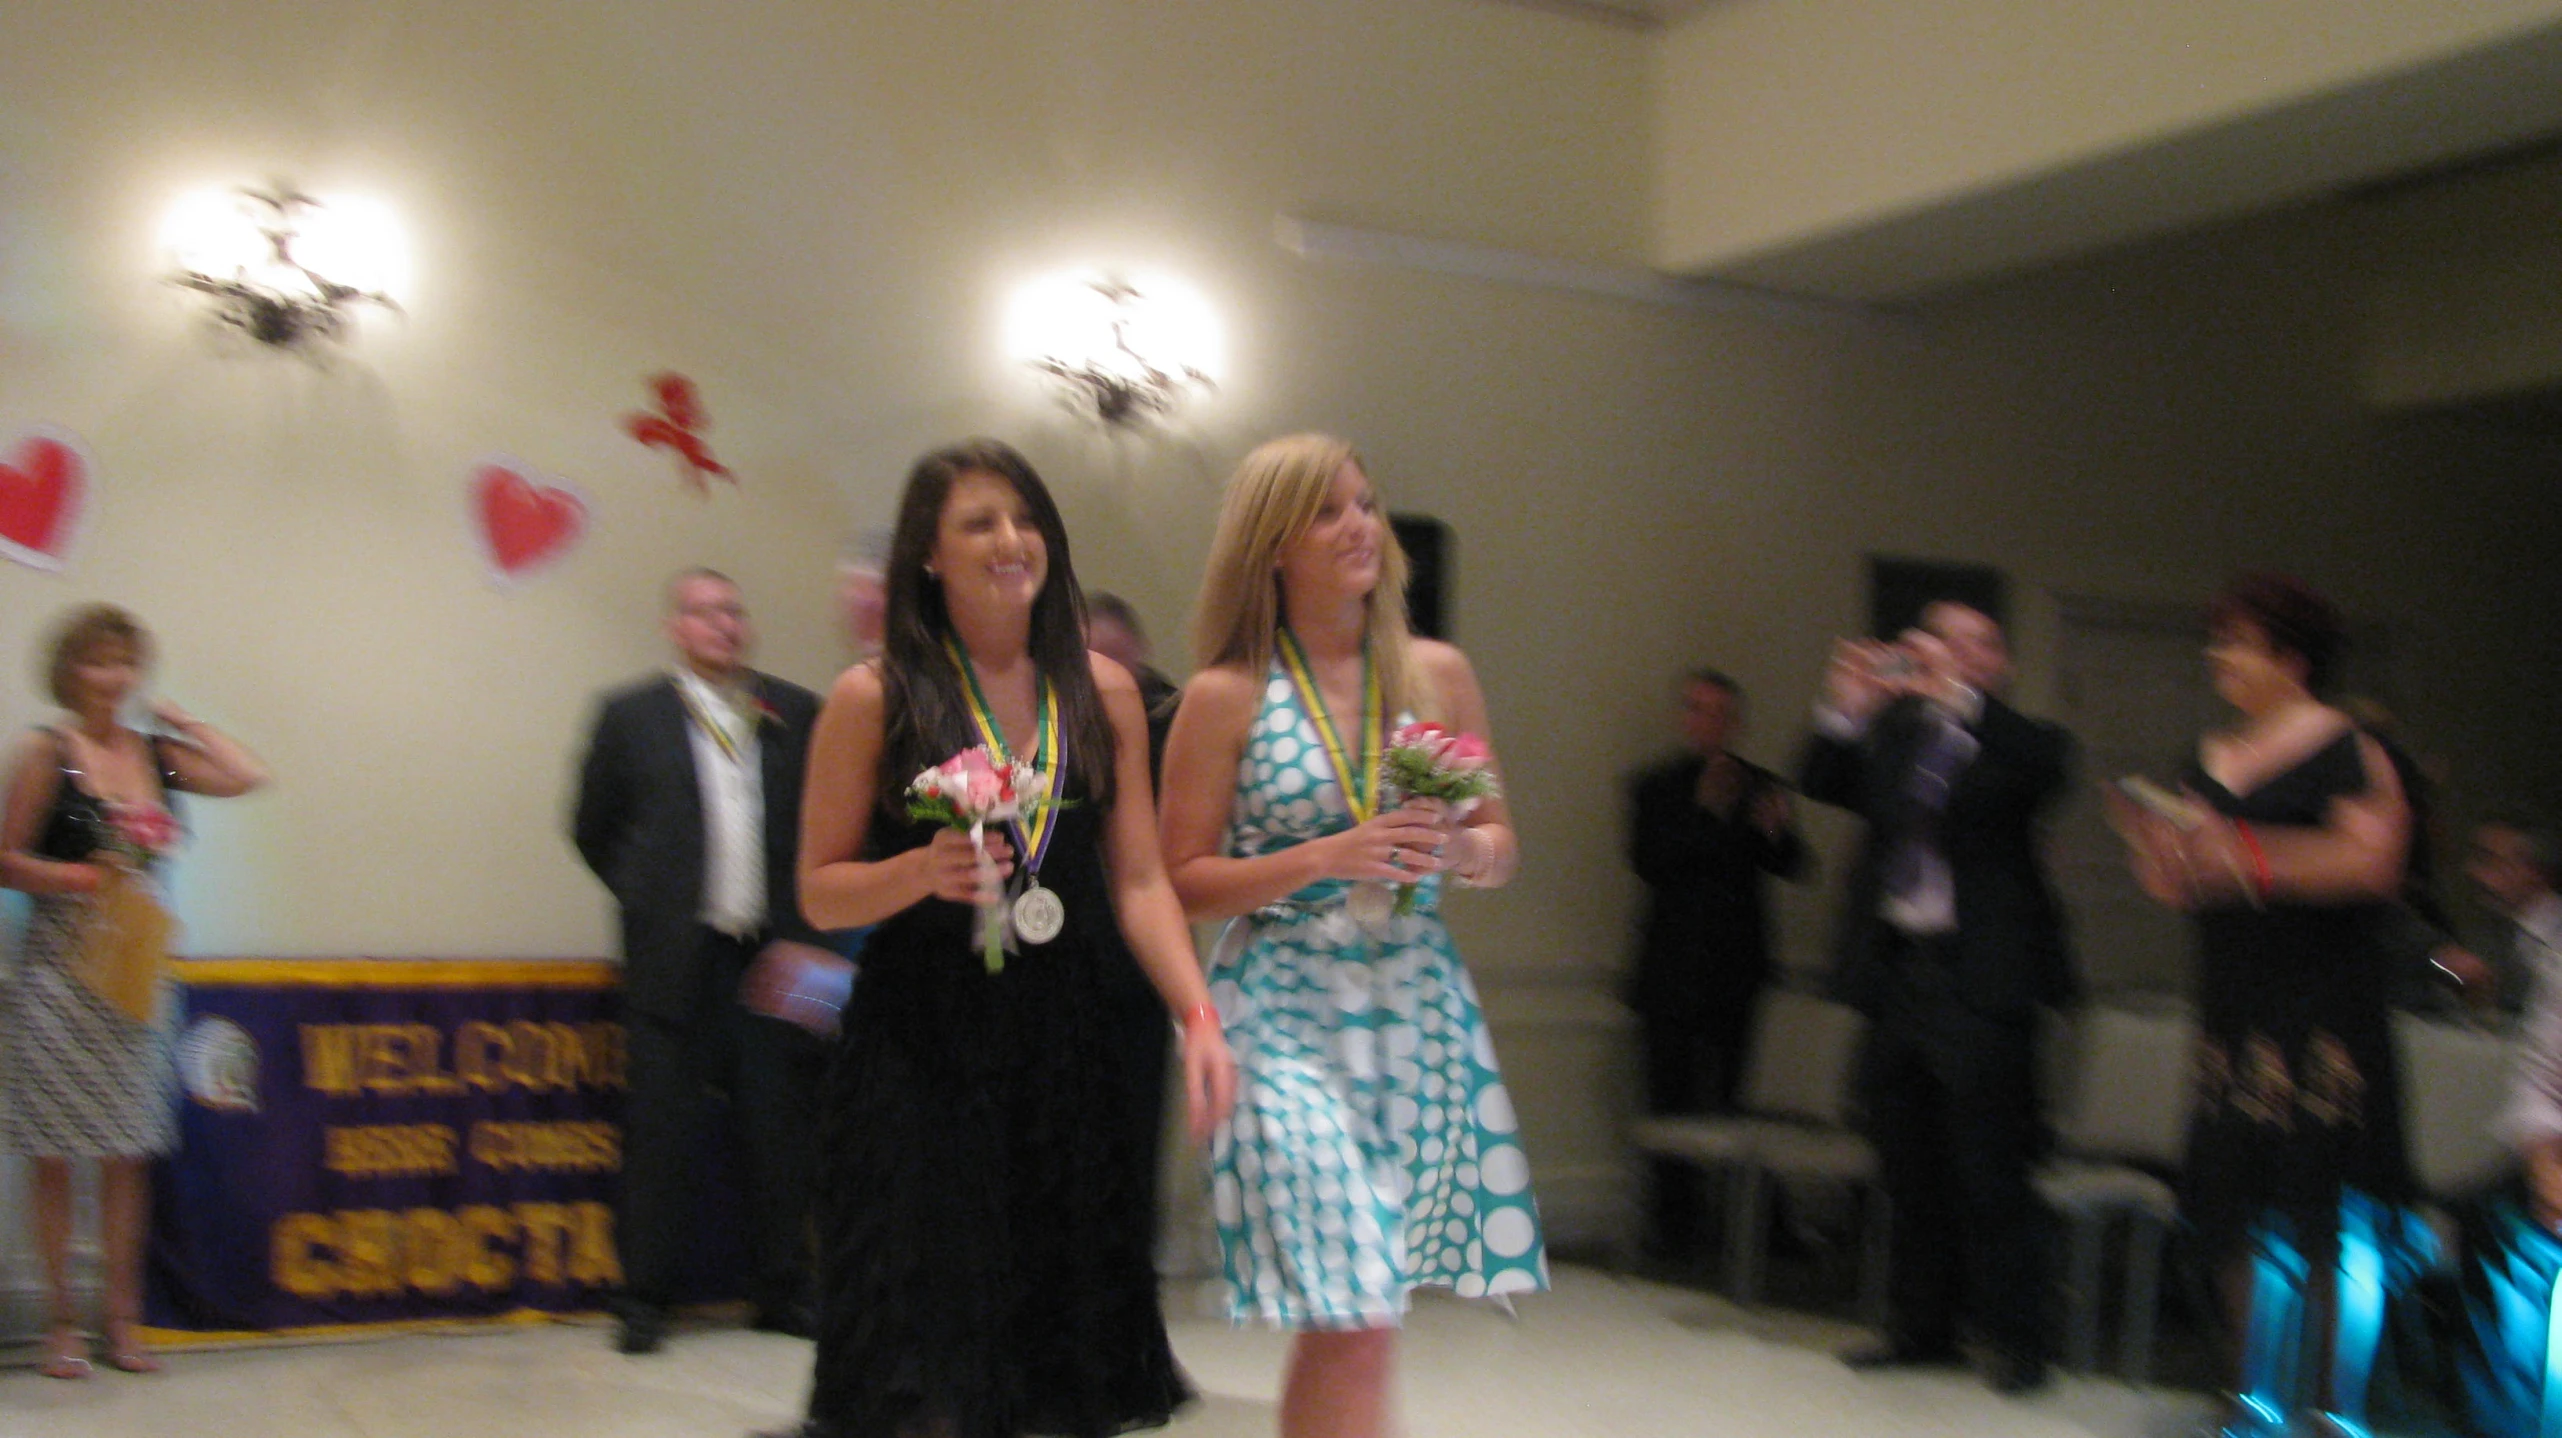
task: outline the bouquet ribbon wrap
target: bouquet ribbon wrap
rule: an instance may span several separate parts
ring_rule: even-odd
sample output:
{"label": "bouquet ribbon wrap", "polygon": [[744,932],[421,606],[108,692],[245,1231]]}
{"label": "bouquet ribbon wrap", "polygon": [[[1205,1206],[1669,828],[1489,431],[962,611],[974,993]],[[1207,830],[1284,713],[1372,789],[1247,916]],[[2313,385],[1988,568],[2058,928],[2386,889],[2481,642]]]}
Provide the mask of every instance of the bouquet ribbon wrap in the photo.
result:
{"label": "bouquet ribbon wrap", "polygon": [[177,931],[177,923],[148,883],[124,868],[110,865],[81,925],[71,967],[74,977],[101,999],[137,1024],[148,1025],[156,1021],[163,975]]}
{"label": "bouquet ribbon wrap", "polygon": [[970,834],[976,858],[976,873],[981,898],[975,909],[975,936],[988,972],[995,975],[1004,967],[1005,944],[1010,930],[1007,908],[994,862],[984,844],[984,821],[971,823]]}

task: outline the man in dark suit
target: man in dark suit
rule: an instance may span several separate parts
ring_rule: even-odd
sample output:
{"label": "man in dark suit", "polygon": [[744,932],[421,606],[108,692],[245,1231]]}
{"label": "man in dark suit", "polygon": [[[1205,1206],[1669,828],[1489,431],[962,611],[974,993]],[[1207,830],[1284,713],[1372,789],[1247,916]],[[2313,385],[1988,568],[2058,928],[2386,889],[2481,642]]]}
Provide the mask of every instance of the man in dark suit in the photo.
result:
{"label": "man in dark suit", "polygon": [[1181,695],[1180,687],[1153,666],[1150,642],[1133,607],[1116,594],[1098,590],[1086,593],[1088,647],[1123,665],[1136,680],[1148,725],[1152,780],[1160,777],[1165,742]]}
{"label": "man in dark suit", "polygon": [[[1788,791],[1776,776],[1732,752],[1742,730],[1745,699],[1738,682],[1717,670],[1702,669],[1685,676],[1679,692],[1683,753],[1643,770],[1630,785],[1629,861],[1646,886],[1645,912],[1628,997],[1640,1020],[1648,1112],[1664,1116],[1729,1111],[1736,1105],[1760,991],[1773,971],[1766,877],[1801,878],[1807,869],[1807,850],[1794,828]],[[1651,1192],[1653,1236],[1659,1249],[1676,1258],[1688,1247],[1698,1206],[1687,1165],[1658,1163]]]}
{"label": "man in dark suit", "polygon": [[1972,606],[1936,602],[1898,643],[1837,645],[1799,777],[1806,796],[1860,814],[1868,827],[1849,875],[1836,952],[1836,992],[1871,1018],[1855,1088],[1894,1214],[1888,1331],[1882,1348],[1850,1356],[1855,1367],[1953,1361],[1963,1316],[1990,1350],[1987,1378],[2002,1393],[2030,1390],[2046,1381],[2044,1216],[2029,1179],[2043,1137],[2036,1083],[2036,1011],[2068,1002],[2075,989],[2062,916],[2039,857],[2041,818],[2067,785],[2073,744],[2061,727],[2020,714],[2001,699],[2010,659],[2000,624]]}
{"label": "man in dark suit", "polygon": [[749,1013],[738,1001],[740,982],[757,952],[773,940],[816,942],[796,903],[796,857],[802,775],[818,702],[809,691],[746,667],[753,634],[737,585],[714,570],[690,569],[668,585],[666,631],[678,659],[672,669],[606,696],[581,771],[573,834],[584,861],[612,892],[620,908],[629,1077],[618,1237],[626,1284],[616,1304],[623,1352],[656,1350],[692,1231],[697,1184],[712,1137],[708,1122],[722,1101],[747,1150],[756,1327],[805,1335],[809,1331],[807,1210],[814,1163],[810,1132],[821,1048],[812,1036],[780,1020]]}

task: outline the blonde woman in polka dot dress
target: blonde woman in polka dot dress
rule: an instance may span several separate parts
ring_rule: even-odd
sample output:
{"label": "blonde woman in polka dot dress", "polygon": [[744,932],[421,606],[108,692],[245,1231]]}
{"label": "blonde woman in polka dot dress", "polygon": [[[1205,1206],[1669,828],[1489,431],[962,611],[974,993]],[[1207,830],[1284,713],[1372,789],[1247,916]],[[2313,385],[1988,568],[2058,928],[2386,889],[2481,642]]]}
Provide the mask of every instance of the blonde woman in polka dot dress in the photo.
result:
{"label": "blonde woman in polka dot dress", "polygon": [[[1464,655],[1451,645],[1409,637],[1403,601],[1406,565],[1361,464],[1345,441],[1304,434],[1270,442],[1250,454],[1230,482],[1199,605],[1195,646],[1206,666],[1188,685],[1167,746],[1161,822],[1168,866],[1190,917],[1232,919],[1211,963],[1211,990],[1239,1070],[1235,1111],[1213,1135],[1214,1201],[1234,1317],[1296,1330],[1279,1416],[1285,1438],[1367,1438],[1387,1431],[1396,1329],[1414,1287],[1444,1287],[1473,1298],[1545,1289],[1548,1275],[1525,1158],[1471,983],[1436,912],[1444,885],[1499,886],[1517,867],[1517,843],[1500,798],[1456,821],[1427,803],[1387,808],[1373,778],[1384,733],[1415,715],[1486,735],[1483,696]],[[1416,884],[1410,905],[1395,905],[1386,886]]]}

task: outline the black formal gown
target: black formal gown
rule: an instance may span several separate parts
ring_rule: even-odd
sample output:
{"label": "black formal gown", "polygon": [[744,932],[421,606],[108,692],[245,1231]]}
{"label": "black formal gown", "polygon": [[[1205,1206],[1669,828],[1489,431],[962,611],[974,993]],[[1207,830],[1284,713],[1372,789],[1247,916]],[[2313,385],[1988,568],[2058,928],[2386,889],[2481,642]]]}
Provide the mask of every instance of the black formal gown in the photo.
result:
{"label": "black formal gown", "polygon": [[[1106,1435],[1165,1424],[1190,1394],[1166,1337],[1145,1217],[1152,1201],[1155,1109],[1142,1115],[1130,1098],[1130,1076],[1165,1039],[1164,1020],[1143,1038],[1127,1020],[1132,959],[1115,921],[1101,850],[1106,811],[1073,786],[1039,879],[1066,903],[1067,927],[1052,943],[1023,946],[992,976],[971,938],[971,908],[930,898],[880,924],[866,945],[860,991],[833,1059],[822,1103],[820,1209],[823,1291],[810,1432],[832,1438],[884,1438],[897,1434],[998,1438],[1019,1434]],[[876,859],[929,842],[932,828],[886,813],[876,817],[868,857]]]}
{"label": "black formal gown", "polygon": [[[2404,1143],[2398,1067],[2388,1019],[2389,958],[2377,939],[2386,904],[2277,902],[2259,909],[2237,900],[2196,915],[2201,1028],[2184,1195],[2186,1215],[2212,1249],[2237,1244],[2252,1224],[2273,1213],[2324,1227],[2334,1218],[2343,1186],[2390,1203],[2407,1198],[2413,1189]],[[2369,781],[2353,732],[2237,797],[2192,761],[2185,779],[2220,814],[2258,826],[2311,826],[2323,823],[2334,800],[2363,793]]]}

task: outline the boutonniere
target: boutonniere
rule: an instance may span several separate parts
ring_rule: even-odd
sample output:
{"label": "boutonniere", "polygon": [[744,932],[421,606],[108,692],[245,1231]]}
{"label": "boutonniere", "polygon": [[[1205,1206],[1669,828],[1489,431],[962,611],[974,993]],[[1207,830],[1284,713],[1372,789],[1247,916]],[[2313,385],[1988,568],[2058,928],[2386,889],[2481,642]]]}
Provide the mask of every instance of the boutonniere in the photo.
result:
{"label": "boutonniere", "polygon": [[750,711],[757,724],[781,727],[783,720],[778,710],[761,696],[751,696],[749,700]]}

